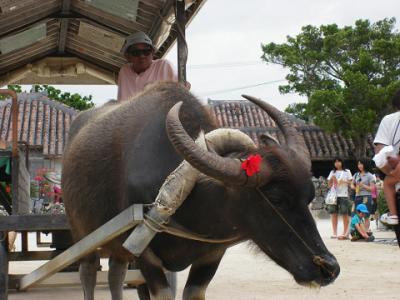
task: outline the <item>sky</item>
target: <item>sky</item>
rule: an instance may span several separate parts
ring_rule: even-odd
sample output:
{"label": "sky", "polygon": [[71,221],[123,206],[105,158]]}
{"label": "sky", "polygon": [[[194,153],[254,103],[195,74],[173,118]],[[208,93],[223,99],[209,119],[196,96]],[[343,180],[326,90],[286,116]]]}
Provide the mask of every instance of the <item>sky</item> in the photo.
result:
{"label": "sky", "polygon": [[[357,19],[368,19],[373,22],[386,18],[396,17],[397,21],[396,28],[400,30],[400,0],[289,0],[253,0],[243,1],[221,0],[208,0],[204,5],[187,29],[186,37],[189,48],[189,53],[187,67],[187,80],[192,84],[192,92],[196,95],[205,103],[207,99],[220,100],[235,100],[242,99],[240,94],[249,94],[269,102],[282,110],[292,103],[307,101],[296,94],[279,94],[278,86],[285,84],[285,77],[288,71],[279,66],[262,62],[260,58],[262,54],[261,45],[272,42],[279,43],[284,43],[288,35],[295,36],[301,32],[301,27],[310,24],[316,26],[335,23],[340,26],[353,25]],[[116,86],[56,86],[64,91],[78,92],[83,95],[92,95],[96,105],[100,105],[111,99],[116,97],[117,90]],[[165,57],[176,66],[177,62],[176,45]]]}

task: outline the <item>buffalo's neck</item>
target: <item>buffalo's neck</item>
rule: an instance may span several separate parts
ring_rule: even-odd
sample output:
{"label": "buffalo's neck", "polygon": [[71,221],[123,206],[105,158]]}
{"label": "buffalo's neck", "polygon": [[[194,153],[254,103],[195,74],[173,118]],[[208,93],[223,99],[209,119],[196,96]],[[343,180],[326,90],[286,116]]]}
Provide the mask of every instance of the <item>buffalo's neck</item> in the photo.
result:
{"label": "buffalo's neck", "polygon": [[168,234],[164,234],[158,235],[152,243],[154,250],[164,263],[167,268],[173,271],[178,271],[184,269],[195,261],[211,253],[218,253],[233,245],[246,239],[241,230],[235,223],[236,214],[234,201],[226,199],[227,193],[226,188],[220,184],[215,184],[215,181],[202,180],[195,187],[192,192],[182,205],[172,217],[175,222],[183,226],[192,233],[196,233],[204,237],[205,236],[212,239],[224,239],[237,237],[235,241],[220,243],[212,243],[200,242],[189,239],[178,238]]}

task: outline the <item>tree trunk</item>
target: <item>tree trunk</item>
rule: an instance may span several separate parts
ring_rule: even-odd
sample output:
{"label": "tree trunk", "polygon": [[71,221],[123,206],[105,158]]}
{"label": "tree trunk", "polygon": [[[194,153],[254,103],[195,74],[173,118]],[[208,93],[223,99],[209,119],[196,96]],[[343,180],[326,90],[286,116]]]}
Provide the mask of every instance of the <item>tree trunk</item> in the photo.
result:
{"label": "tree trunk", "polygon": [[354,149],[353,153],[355,157],[355,159],[367,158],[367,136],[363,134],[364,135],[358,135],[357,137],[353,137]]}

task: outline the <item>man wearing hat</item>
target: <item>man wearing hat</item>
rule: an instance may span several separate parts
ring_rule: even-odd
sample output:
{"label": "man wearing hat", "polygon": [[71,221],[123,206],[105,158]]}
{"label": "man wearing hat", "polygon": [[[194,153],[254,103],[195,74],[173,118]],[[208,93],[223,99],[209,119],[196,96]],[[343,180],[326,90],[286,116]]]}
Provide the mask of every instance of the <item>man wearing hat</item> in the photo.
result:
{"label": "man wearing hat", "polygon": [[161,59],[153,60],[154,50],[155,50],[151,39],[144,32],[137,32],[128,36],[121,50],[128,62],[120,70],[118,78],[118,101],[122,101],[131,99],[145,88],[148,84],[160,81],[178,81],[177,75],[171,64],[166,59]]}
{"label": "man wearing hat", "polygon": [[373,237],[372,233],[367,231],[364,222],[365,224],[365,214],[369,214],[369,212],[366,205],[362,203],[356,206],[356,212],[352,218],[351,221],[350,227],[351,241],[356,241],[362,239],[363,239],[368,242],[370,242],[374,240],[374,235]]}

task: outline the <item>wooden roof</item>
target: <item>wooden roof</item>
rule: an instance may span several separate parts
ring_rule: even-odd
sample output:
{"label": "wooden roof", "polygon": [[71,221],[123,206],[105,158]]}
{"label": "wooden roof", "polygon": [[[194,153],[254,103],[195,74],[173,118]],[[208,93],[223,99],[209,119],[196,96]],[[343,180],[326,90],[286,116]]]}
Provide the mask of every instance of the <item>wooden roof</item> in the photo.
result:
{"label": "wooden roof", "polygon": [[[11,84],[115,84],[118,71],[122,65],[126,62],[120,50],[126,36],[138,31],[146,32],[152,39],[157,49],[156,56],[163,57],[174,42],[177,36],[173,0],[63,0],[0,0],[0,86]],[[188,25],[206,0],[191,0],[186,2],[185,13]]]}
{"label": "wooden roof", "polygon": [[[221,127],[237,128],[249,135],[257,145],[259,142],[259,135],[263,133],[267,133],[273,136],[282,144],[285,142],[282,134],[268,114],[252,103],[244,100],[209,100],[208,102],[218,122]],[[303,137],[308,149],[312,161],[318,161],[331,160],[336,157],[340,157],[344,159],[353,159],[355,146],[352,140],[339,134],[326,132],[316,125],[310,125],[301,120],[295,118],[291,115],[287,114],[291,124],[296,127],[298,131]],[[372,157],[372,140],[369,141],[370,146],[369,151]]]}

